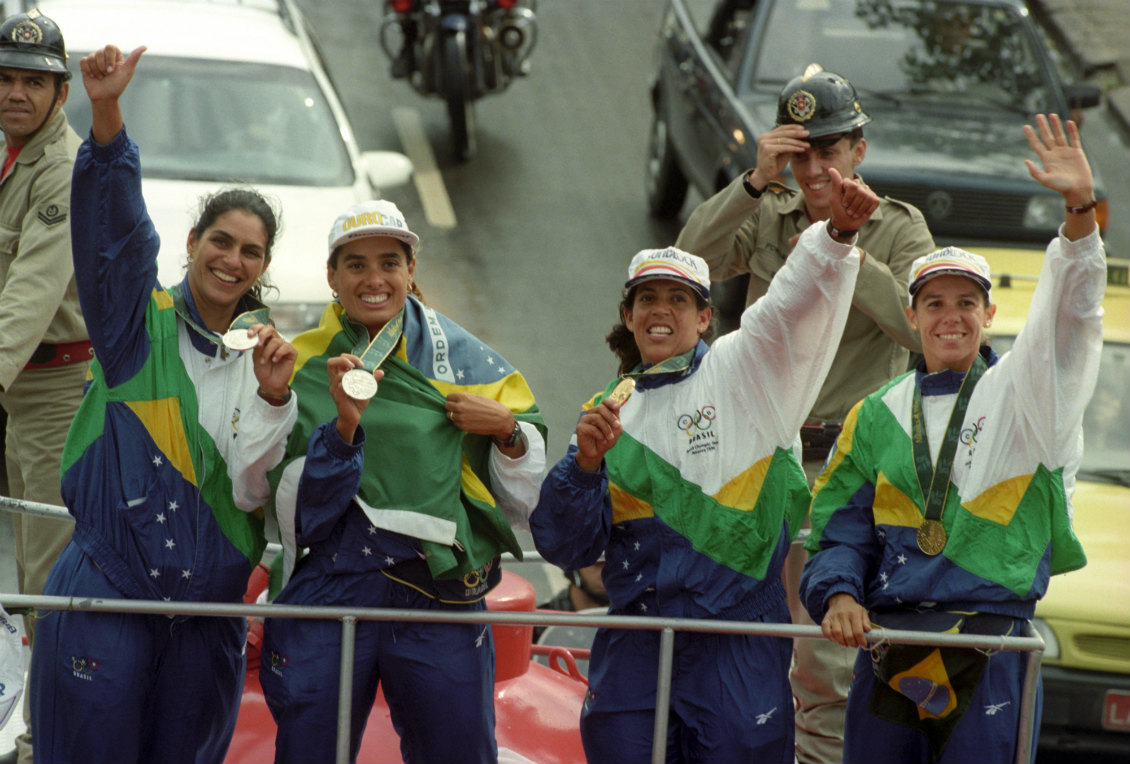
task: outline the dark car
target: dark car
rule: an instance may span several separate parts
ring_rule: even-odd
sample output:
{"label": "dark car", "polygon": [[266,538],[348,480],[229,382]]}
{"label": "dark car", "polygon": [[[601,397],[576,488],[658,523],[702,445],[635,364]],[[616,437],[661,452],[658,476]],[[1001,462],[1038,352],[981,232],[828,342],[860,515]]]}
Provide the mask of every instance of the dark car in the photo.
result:
{"label": "dark car", "polygon": [[[1095,85],[1062,83],[1041,31],[1021,0],[668,0],[661,20],[647,174],[649,212],[658,217],[676,217],[690,185],[707,197],[756,164],[757,137],[774,127],[778,95],[784,85],[814,63],[851,80],[873,121],[864,128],[869,147],[860,174],[875,191],[919,206],[937,239],[967,238],[1043,242],[1053,237],[1063,217],[1062,198],[1033,181],[1021,161],[1033,155],[1020,127],[1041,111],[1069,118],[1073,111],[1097,105],[1102,94]],[[1105,194],[1098,190],[1100,226],[1106,221]]]}

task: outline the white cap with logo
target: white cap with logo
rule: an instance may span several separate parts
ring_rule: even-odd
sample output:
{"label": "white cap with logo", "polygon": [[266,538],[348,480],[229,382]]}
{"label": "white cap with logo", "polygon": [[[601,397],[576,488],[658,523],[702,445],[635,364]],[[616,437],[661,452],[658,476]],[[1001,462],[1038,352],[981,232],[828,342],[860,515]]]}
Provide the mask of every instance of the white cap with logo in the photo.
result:
{"label": "white cap with logo", "polygon": [[386,200],[369,200],[353,206],[341,213],[334,222],[329,235],[328,245],[330,254],[339,246],[345,242],[354,239],[377,236],[390,236],[406,242],[415,254],[419,244],[419,236],[410,230],[403,215],[395,204]]}
{"label": "white cap with logo", "polygon": [[710,282],[709,269],[703,258],[673,247],[663,249],[648,249],[640,251],[632,258],[628,271],[628,279],[624,286],[629,289],[639,283],[654,279],[671,279],[685,283],[706,301],[710,298]]}
{"label": "white cap with logo", "polygon": [[991,300],[991,276],[989,264],[984,257],[959,248],[950,246],[918,258],[912,263],[908,281],[908,294],[912,305],[913,298],[925,283],[936,276],[945,275],[958,275],[968,277],[980,286]]}

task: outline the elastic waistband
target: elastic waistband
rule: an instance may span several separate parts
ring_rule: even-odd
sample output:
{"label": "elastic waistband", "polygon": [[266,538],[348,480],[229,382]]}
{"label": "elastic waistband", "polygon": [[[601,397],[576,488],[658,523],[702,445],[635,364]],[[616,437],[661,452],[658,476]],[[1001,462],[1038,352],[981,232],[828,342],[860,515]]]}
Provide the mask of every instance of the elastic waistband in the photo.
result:
{"label": "elastic waistband", "polygon": [[94,355],[91,340],[83,340],[75,342],[54,344],[48,343],[40,343],[24,368],[29,370],[51,368],[91,360]]}

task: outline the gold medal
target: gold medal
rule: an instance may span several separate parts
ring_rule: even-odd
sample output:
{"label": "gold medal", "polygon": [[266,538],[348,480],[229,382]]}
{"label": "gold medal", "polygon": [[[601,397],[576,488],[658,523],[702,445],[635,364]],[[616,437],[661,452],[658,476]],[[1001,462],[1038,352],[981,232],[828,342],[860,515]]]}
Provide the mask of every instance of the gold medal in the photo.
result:
{"label": "gold medal", "polygon": [[925,554],[934,556],[942,552],[947,540],[947,535],[941,523],[936,520],[926,519],[918,528],[916,534],[916,540],[919,547]]}
{"label": "gold medal", "polygon": [[636,383],[634,379],[630,378],[625,378],[620,381],[609,395],[608,400],[622,404],[626,403],[634,391]]}

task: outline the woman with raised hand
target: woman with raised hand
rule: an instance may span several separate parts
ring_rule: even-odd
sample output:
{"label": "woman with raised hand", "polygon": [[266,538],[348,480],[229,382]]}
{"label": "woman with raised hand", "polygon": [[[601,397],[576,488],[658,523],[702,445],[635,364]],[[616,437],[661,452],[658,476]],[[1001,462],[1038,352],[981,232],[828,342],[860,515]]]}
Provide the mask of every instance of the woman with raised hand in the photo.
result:
{"label": "woman with raised hand", "polygon": [[[917,369],[892,381],[854,407],[814,491],[808,561],[801,580],[801,598],[828,638],[848,647],[865,647],[872,625],[898,629],[1022,636],[1051,575],[1083,567],[1086,557],[1071,528],[1070,497],[1081,452],[1083,414],[1096,383],[1102,344],[1102,299],[1105,288],[1105,256],[1095,220],[1093,178],[1074,123],[1043,115],[1023,130],[1040,163],[1025,160],[1032,178],[1065,198],[1065,222],[1049,245],[1026,323],[1010,351],[999,357],[983,340],[995,316],[989,263],[981,256],[951,246],[916,260],[910,271],[908,319],[921,337],[925,356]],[[847,708],[845,762],[1015,762],[1026,653],[886,644],[859,653]]]}
{"label": "woman with raised hand", "polygon": [[[156,281],[159,240],[143,202],[138,149],[125,132],[119,103],[145,48],[137,48],[127,58],[113,45],[82,58],[81,69],[93,116],[91,134],[80,148],[74,169],[71,206],[73,254],[80,302],[95,352],[90,384],[70,430],[63,456],[63,497],[76,522],[73,537],[51,570],[44,594],[77,598],[165,600],[175,602],[240,602],[265,545],[262,509],[270,495],[267,471],[281,459],[297,408],[288,386],[296,352],[268,322],[268,309],[258,301],[259,282],[270,263],[279,218],[263,197],[251,189],[226,189],[203,199],[199,220],[187,234],[188,267],[184,281],[166,290]],[[87,764],[174,761],[221,762],[236,723],[245,670],[245,619],[67,611],[40,613],[31,673],[35,761]]]}

